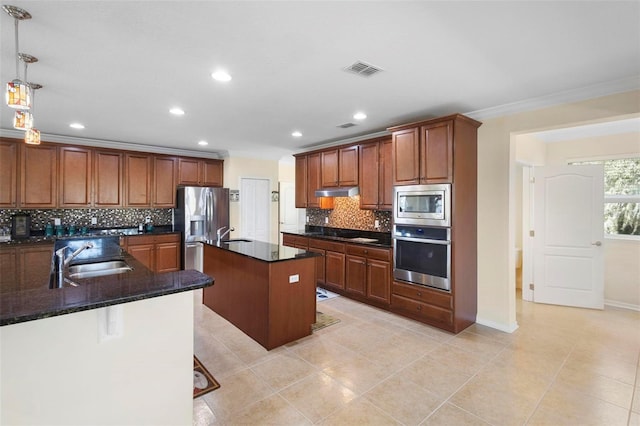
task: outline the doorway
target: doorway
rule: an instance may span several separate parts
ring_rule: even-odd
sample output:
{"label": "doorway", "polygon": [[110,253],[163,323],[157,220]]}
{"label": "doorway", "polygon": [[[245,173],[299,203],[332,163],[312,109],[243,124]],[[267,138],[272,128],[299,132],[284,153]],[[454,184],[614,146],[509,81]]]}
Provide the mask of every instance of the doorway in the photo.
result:
{"label": "doorway", "polygon": [[240,178],[240,224],[242,237],[266,242],[270,242],[270,220],[271,214],[270,183],[270,179],[252,178]]}

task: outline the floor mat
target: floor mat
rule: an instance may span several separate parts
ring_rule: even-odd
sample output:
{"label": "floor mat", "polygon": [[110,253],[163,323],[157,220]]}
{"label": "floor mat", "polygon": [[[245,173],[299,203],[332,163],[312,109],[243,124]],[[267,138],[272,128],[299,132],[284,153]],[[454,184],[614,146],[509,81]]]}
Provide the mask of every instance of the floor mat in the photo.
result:
{"label": "floor mat", "polygon": [[316,290],[316,301],[321,301],[340,296],[338,294],[334,293],[319,287],[317,287]]}
{"label": "floor mat", "polygon": [[328,326],[338,323],[341,320],[330,315],[317,311],[316,314],[316,323],[312,324],[312,331],[317,331]]}
{"label": "floor mat", "polygon": [[220,385],[215,379],[194,355],[194,379],[193,398],[201,396],[220,387]]}

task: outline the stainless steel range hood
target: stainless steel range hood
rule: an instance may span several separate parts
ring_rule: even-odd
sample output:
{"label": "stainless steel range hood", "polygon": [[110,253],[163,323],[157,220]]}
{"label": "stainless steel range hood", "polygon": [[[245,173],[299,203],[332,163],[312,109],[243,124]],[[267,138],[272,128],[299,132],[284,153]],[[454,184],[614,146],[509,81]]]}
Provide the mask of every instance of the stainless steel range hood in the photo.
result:
{"label": "stainless steel range hood", "polygon": [[359,194],[359,187],[343,187],[341,188],[329,188],[319,189],[315,191],[315,197],[349,197],[354,196]]}

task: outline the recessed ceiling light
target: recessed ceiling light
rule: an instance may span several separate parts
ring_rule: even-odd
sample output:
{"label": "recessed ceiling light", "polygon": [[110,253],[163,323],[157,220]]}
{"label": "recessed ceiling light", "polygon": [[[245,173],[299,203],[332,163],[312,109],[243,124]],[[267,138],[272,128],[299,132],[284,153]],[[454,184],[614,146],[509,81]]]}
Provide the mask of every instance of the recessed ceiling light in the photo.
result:
{"label": "recessed ceiling light", "polygon": [[208,142],[203,140],[202,140],[198,142],[199,145],[204,146],[208,145]]}
{"label": "recessed ceiling light", "polygon": [[185,114],[184,110],[180,109],[182,108],[174,107],[169,110],[170,113],[174,115],[181,116]]}
{"label": "recessed ceiling light", "polygon": [[355,119],[358,120],[362,120],[367,118],[367,115],[363,112],[358,112],[353,115],[354,120]]}
{"label": "recessed ceiling light", "polygon": [[228,72],[221,70],[219,70],[212,73],[211,76],[214,80],[221,82],[227,82],[231,80],[232,79],[231,75],[227,73]]}
{"label": "recessed ceiling light", "polygon": [[79,123],[72,123],[68,126],[75,129],[83,129],[86,127],[83,124]]}
{"label": "recessed ceiling light", "polygon": [[302,135],[303,134],[299,131],[295,131],[290,134],[294,137],[301,137]]}

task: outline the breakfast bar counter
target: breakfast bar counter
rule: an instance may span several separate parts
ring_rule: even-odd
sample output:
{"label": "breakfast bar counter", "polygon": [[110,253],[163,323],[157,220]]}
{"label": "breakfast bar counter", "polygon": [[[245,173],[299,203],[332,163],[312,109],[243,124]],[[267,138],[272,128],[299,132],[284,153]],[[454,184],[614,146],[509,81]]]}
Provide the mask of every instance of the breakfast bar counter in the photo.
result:
{"label": "breakfast bar counter", "polygon": [[216,285],[203,289],[203,300],[204,304],[229,321],[264,347],[269,350],[311,334],[311,325],[316,321],[316,293],[315,258],[317,254],[297,249],[264,242],[248,240],[231,240],[218,243],[211,241],[204,244],[204,273],[216,277]]}

